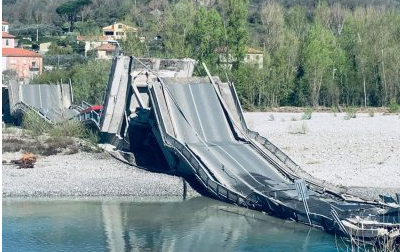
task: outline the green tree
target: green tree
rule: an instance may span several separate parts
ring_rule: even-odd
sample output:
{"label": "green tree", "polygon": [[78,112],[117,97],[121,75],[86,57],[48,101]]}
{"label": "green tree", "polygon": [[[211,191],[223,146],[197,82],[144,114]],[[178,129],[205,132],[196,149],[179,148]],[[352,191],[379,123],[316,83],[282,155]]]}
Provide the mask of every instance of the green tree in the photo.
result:
{"label": "green tree", "polygon": [[98,60],[90,60],[87,64],[77,65],[72,68],[72,87],[73,87],[75,103],[81,103],[83,100],[92,104],[100,104],[102,101],[102,91],[103,93],[107,84],[107,80],[108,74],[110,70],[110,61]]}
{"label": "green tree", "polygon": [[97,24],[93,19],[89,20],[84,22],[80,21],[75,22],[74,27],[76,32],[77,31],[78,31],[80,35],[89,36],[93,35],[97,35],[101,34],[101,32],[100,28]]}
{"label": "green tree", "polygon": [[264,77],[263,72],[259,69],[257,65],[248,64],[240,65],[238,69],[232,73],[231,80],[235,85],[240,99],[243,105],[244,109],[249,110],[254,110],[256,106],[260,106],[262,98],[258,95],[264,92]]}
{"label": "green tree", "polygon": [[192,1],[185,0],[169,6],[166,11],[164,19],[162,33],[162,37],[164,40],[164,46],[166,57],[181,58],[188,57],[190,53],[186,38],[188,34],[193,28],[193,23],[195,16],[195,12],[194,5]]}
{"label": "green tree", "polygon": [[71,71],[60,69],[56,69],[51,71],[46,71],[44,72],[40,75],[36,77],[32,80],[32,83],[37,84],[51,84],[62,83],[62,82],[66,83],[72,76],[72,75]]}
{"label": "green tree", "polygon": [[248,28],[247,24],[248,10],[248,0],[224,0],[222,5],[223,11],[225,32],[226,54],[226,58],[232,58],[233,62],[232,66],[233,70],[237,69],[244,58],[246,53],[245,53],[248,37]]}
{"label": "green tree", "polygon": [[[223,23],[221,17],[217,11],[213,9],[207,9],[203,7],[198,10],[195,16],[194,20],[194,24],[192,29],[189,33],[187,37],[187,41],[190,46],[191,52],[192,57],[200,62],[206,63],[211,72],[212,71],[216,70],[218,64],[219,58],[217,51],[218,48],[221,47],[221,43],[223,36]],[[200,69],[202,69],[200,65]]]}
{"label": "green tree", "polygon": [[[69,31],[70,32],[76,19],[77,13],[82,10],[84,6],[91,4],[93,2],[90,0],[75,0],[73,1],[69,1],[62,4],[56,9],[57,14],[58,14],[63,17],[66,17],[69,22],[70,22]],[[83,16],[82,14],[82,20],[80,21],[83,21]]]}
{"label": "green tree", "polygon": [[144,43],[145,42],[140,41],[140,38],[135,34],[131,34],[133,33],[129,34],[128,35],[126,40],[122,42],[121,46],[125,53],[125,54],[130,55],[138,56],[139,57],[143,57],[147,55],[146,52],[146,47]]}
{"label": "green tree", "polygon": [[305,74],[311,88],[311,101],[313,106],[316,107],[319,105],[319,98],[322,85],[330,75],[333,71],[335,52],[336,48],[335,39],[331,32],[323,28],[321,24],[317,23],[312,26],[308,39],[307,44],[305,51]]}

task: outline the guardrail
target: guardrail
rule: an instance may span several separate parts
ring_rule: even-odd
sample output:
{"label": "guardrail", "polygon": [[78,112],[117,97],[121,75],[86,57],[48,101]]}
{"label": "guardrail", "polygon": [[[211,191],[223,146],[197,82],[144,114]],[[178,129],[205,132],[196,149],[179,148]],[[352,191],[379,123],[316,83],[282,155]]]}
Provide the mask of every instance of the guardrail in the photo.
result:
{"label": "guardrail", "polygon": [[165,143],[175,149],[176,153],[187,160],[188,163],[191,167],[197,176],[201,181],[205,187],[206,187],[210,190],[216,195],[220,197],[224,198],[228,201],[233,202],[238,205],[245,205],[245,197],[244,197],[213,180],[204,167],[196,157],[192,153],[189,148],[184,145],[174,138],[168,135],[165,138]]}
{"label": "guardrail", "polygon": [[20,101],[14,105],[11,114],[15,113],[19,110],[24,113],[28,113],[30,111],[34,113],[44,120],[48,123],[50,124],[54,124],[47,116],[43,114],[38,111],[32,106],[22,101]]}
{"label": "guardrail", "polygon": [[213,180],[209,174],[206,169],[191,151],[188,147],[184,145],[175,138],[170,135],[166,132],[165,125],[163,121],[160,109],[157,102],[153,98],[157,96],[153,86],[150,90],[150,98],[152,101],[153,108],[155,112],[157,123],[162,127],[159,127],[162,138],[165,145],[173,149],[175,153],[185,159],[194,172],[196,176],[204,186],[214,193],[218,197],[223,198],[238,205],[245,205],[246,203],[245,197],[231,190],[219,183]]}
{"label": "guardrail", "polygon": [[296,170],[301,167],[298,165],[283,152],[266,138],[262,136],[257,132],[247,129],[246,132],[247,135],[258,142],[269,151],[273,154],[283,163],[290,169],[293,171],[297,171]]}

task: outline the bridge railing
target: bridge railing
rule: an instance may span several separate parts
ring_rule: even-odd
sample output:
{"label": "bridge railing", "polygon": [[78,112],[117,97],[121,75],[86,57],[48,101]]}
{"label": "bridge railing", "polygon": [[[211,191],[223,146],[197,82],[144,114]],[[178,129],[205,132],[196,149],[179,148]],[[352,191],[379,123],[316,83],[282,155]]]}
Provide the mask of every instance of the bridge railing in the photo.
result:
{"label": "bridge railing", "polygon": [[92,110],[85,113],[79,114],[77,116],[78,120],[82,122],[93,121],[96,125],[98,128],[99,126],[101,115],[95,111]]}
{"label": "bridge railing", "polygon": [[184,145],[172,136],[167,135],[163,138],[165,139],[165,143],[175,149],[177,154],[186,159],[189,164],[194,171],[198,178],[200,179],[204,186],[220,197],[221,197],[238,205],[243,205],[245,202],[245,198],[239,194],[231,190],[212,179],[211,175],[209,174],[199,160],[192,153],[188,147]]}
{"label": "bridge railing", "polygon": [[163,117],[161,113],[161,110],[156,99],[157,95],[154,87],[150,89],[150,98],[152,101],[152,103],[159,129],[165,145],[173,149],[176,154],[186,161],[193,170],[197,177],[203,185],[205,187],[211,191],[217,196],[225,199],[238,205],[245,205],[245,199],[246,198],[215,181],[204,166],[196,157],[191,151],[188,147],[183,144],[174,137],[167,133],[165,126]]}
{"label": "bridge railing", "polygon": [[45,114],[41,113],[36,109],[32,106],[22,101],[20,101],[14,105],[12,113],[18,113],[18,111],[22,112],[23,113],[33,112],[33,113],[41,118],[45,121],[50,124],[54,124],[54,122],[49,119]]}
{"label": "bridge railing", "polygon": [[248,128],[244,118],[243,111],[241,106],[239,100],[235,87],[233,83],[231,83],[230,88],[233,98],[236,109],[238,112],[240,120],[242,127],[247,135],[252,139],[256,140],[258,142],[269,151],[273,154],[283,163],[291,170],[294,171],[298,170],[299,166],[299,165],[295,163],[295,162],[276,146],[272,143],[266,138],[262,136],[257,132],[253,131]]}

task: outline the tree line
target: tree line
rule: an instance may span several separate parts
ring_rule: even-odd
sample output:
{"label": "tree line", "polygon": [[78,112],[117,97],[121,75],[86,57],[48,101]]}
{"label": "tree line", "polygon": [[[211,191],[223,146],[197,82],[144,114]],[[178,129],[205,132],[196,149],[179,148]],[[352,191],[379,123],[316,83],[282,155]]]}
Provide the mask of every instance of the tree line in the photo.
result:
{"label": "tree line", "polygon": [[[284,7],[280,2],[265,1],[254,11],[247,0],[235,1],[224,0],[215,2],[213,7],[198,7],[191,1],[179,1],[168,6],[158,21],[160,25],[154,26],[139,12],[126,18],[130,23],[143,24],[141,29],[144,34],[160,34],[163,39],[163,45],[153,51],[164,57],[191,57],[207,64],[213,73],[233,81],[243,102],[249,107],[294,106],[386,106],[392,103],[400,103],[400,10],[381,6],[358,6],[350,8],[338,3],[329,4],[325,2],[320,2],[310,9],[299,5]],[[258,48],[264,52],[262,70],[256,65],[243,64],[247,46]],[[142,56],[152,54],[148,47],[132,39],[124,43],[124,48],[130,53]],[[218,48],[224,48],[225,58],[235,59],[229,69],[218,52]],[[201,67],[197,67],[197,74],[203,74]]]}
{"label": "tree line", "polygon": [[[14,11],[11,18],[26,22],[37,22],[50,23],[81,35],[99,34],[101,27],[115,21],[121,21],[139,28],[139,34],[131,36],[122,46],[126,53],[147,57],[164,57],[179,58],[190,57],[207,64],[213,74],[234,82],[242,102],[248,107],[263,108],[273,106],[386,106],[391,103],[400,103],[400,17],[399,0],[379,1],[310,1],[306,0],[298,1],[304,5],[296,4],[292,1],[279,0],[273,1],[251,0],[180,0],[168,1],[134,0],[51,1],[52,12],[48,16],[39,14],[42,10],[31,7],[31,3],[46,2],[45,0],[29,1],[25,9],[36,10],[20,17]],[[263,68],[243,63],[247,47],[253,47],[263,51]],[[232,58],[232,65],[227,65],[221,58]],[[204,74],[202,67],[197,67],[195,73],[199,75]],[[142,36],[147,38],[145,44],[139,41]],[[9,4],[14,0],[3,1],[3,6]],[[28,17],[40,21],[27,21]]]}

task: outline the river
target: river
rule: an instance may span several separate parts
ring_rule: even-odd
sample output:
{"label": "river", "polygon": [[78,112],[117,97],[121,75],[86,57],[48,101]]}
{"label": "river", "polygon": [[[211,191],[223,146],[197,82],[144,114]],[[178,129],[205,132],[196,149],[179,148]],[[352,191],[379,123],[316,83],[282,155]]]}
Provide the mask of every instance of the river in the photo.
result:
{"label": "river", "polygon": [[27,200],[3,199],[3,251],[17,252],[22,251],[40,252],[47,251],[57,252],[72,251],[222,251],[317,251],[323,252],[330,251],[337,251],[335,237],[316,229],[311,229],[304,225],[267,216],[254,212],[255,218],[247,216],[253,214],[241,215],[220,209],[240,209],[230,205],[203,197],[198,197],[184,201],[177,199],[130,199],[88,200],[76,199],[42,200]]}

